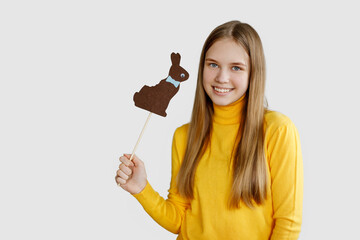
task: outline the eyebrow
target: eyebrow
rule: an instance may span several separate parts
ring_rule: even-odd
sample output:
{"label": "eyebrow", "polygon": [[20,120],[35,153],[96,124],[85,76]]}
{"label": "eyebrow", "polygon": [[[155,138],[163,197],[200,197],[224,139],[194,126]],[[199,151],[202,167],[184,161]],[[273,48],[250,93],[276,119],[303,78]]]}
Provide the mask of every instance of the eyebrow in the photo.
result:
{"label": "eyebrow", "polygon": [[[244,63],[242,62],[233,62],[229,64],[234,65],[240,65],[246,67],[248,66]],[[205,61],[210,61],[217,62],[215,59],[211,58],[206,58]]]}

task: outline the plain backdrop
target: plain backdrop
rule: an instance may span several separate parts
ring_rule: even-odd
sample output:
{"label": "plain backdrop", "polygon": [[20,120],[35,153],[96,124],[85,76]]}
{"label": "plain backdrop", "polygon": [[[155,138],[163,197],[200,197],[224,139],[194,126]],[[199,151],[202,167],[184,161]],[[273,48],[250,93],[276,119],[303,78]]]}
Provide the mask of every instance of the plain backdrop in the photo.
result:
{"label": "plain backdrop", "polygon": [[116,185],[114,179],[119,163],[118,158],[124,153],[131,153],[147,116],[147,112],[134,106],[131,96],[144,85],[154,85],[166,77],[170,66],[170,52],[178,52],[182,54],[181,64],[190,74],[189,80],[180,85],[180,90],[170,103],[167,118],[152,115],[136,154],[145,162],[149,182],[165,198],[170,183],[171,142],[174,130],[189,121],[192,108],[200,52],[205,39],[213,28],[227,21],[236,19],[251,24],[258,32],[263,42],[267,64],[267,82],[266,95],[271,109],[279,111],[290,117],[297,127],[301,138],[304,167],[304,196],[303,223],[300,239],[356,239],[358,234],[360,207],[359,185],[360,180],[359,167],[359,59],[360,51],[359,16],[356,1],[105,1],[64,0],[60,1],[0,1],[0,239],[175,239],[176,235],[168,232],[151,219],[135,199]]}

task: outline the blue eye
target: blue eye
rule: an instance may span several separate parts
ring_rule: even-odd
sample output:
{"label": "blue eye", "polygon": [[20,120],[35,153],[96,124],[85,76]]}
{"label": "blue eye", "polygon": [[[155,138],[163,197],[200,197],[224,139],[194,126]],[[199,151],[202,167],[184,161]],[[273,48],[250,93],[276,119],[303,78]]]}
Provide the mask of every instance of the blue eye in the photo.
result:
{"label": "blue eye", "polygon": [[216,68],[218,65],[214,63],[210,63],[209,66],[213,68]]}
{"label": "blue eye", "polygon": [[181,73],[180,77],[183,78],[185,77],[185,74],[183,73]]}
{"label": "blue eye", "polygon": [[237,66],[235,66],[231,68],[235,71],[237,71],[241,70],[241,68]]}

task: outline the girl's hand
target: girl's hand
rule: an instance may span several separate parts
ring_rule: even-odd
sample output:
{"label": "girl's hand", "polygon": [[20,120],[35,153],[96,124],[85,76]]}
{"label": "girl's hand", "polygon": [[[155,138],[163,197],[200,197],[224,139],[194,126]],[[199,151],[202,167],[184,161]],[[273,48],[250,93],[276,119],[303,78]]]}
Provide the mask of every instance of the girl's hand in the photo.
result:
{"label": "girl's hand", "polygon": [[147,177],[144,164],[135,154],[131,162],[130,160],[131,154],[125,154],[119,158],[121,162],[118,169],[116,177],[115,177],[117,184],[125,190],[132,194],[136,194],[141,192],[145,187],[147,183]]}

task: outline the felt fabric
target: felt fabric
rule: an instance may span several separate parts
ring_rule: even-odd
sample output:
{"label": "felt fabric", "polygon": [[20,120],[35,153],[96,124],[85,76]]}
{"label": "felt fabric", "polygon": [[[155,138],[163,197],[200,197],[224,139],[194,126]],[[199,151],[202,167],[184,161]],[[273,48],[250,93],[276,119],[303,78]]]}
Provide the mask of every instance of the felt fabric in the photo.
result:
{"label": "felt fabric", "polygon": [[185,69],[180,66],[180,62],[181,56],[177,53],[172,53],[171,58],[172,64],[170,68],[169,73],[167,78],[162,80],[156,85],[150,87],[146,85],[143,86],[140,91],[135,93],[133,97],[134,102],[136,106],[143,109],[159,115],[165,117],[167,116],[166,110],[168,106],[170,101],[180,89],[180,82],[186,81],[189,77],[189,73]]}
{"label": "felt fabric", "polygon": [[176,88],[180,85],[180,82],[177,81],[171,78],[171,76],[168,76],[167,80],[166,78],[166,82],[172,83]]}
{"label": "felt fabric", "polygon": [[290,119],[281,113],[269,111],[265,114],[264,125],[265,146],[268,180],[267,199],[263,205],[256,206],[252,209],[241,203],[239,209],[231,209],[227,207],[232,181],[232,152],[241,118],[241,110],[244,106],[243,98],[227,106],[214,106],[213,128],[211,135],[211,145],[202,157],[196,171],[194,186],[194,200],[189,200],[179,195],[176,184],[176,178],[185,154],[187,138],[188,124],[182,126],[175,131],[172,148],[172,173],[169,193],[166,200],[153,189],[149,182],[141,193],[134,195],[151,217],[162,226],[172,232],[178,234],[178,239],[204,239],[221,240],[244,239],[248,240],[281,239],[298,239],[302,220],[303,180],[303,170],[301,150],[299,136],[296,128]]}

